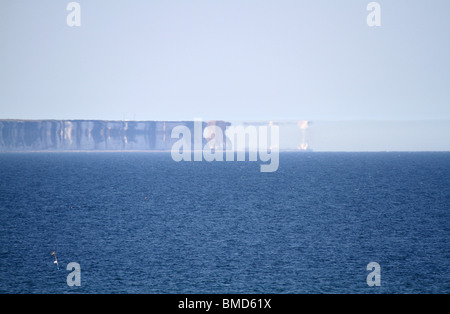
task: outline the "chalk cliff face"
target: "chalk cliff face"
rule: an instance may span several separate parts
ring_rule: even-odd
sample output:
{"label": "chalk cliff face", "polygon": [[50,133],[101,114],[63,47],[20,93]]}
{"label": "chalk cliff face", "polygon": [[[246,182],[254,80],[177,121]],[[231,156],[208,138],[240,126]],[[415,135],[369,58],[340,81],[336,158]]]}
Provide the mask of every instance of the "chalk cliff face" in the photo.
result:
{"label": "chalk cliff face", "polygon": [[[0,120],[0,151],[6,152],[11,151],[72,151],[129,150],[146,150],[150,151],[169,150],[178,139],[171,139],[172,129],[177,126],[187,126],[194,135],[194,121],[188,121],[113,121],[91,120]],[[203,129],[210,123],[203,122]],[[216,123],[226,125],[226,121]]]}

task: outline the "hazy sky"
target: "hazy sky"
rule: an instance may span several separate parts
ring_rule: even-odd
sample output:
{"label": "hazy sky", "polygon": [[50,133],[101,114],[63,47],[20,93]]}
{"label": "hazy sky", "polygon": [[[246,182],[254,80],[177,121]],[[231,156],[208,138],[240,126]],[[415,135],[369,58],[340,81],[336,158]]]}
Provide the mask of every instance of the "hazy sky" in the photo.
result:
{"label": "hazy sky", "polygon": [[0,118],[55,119],[89,119],[190,120],[194,118],[236,120],[287,119],[340,120],[364,119],[387,120],[450,119],[450,0],[418,1],[381,1],[381,27],[369,27],[366,22],[368,0],[171,0],[149,1],[101,0],[77,1],[81,6],[81,27],[69,27],[66,23],[68,1],[42,0],[0,0]]}

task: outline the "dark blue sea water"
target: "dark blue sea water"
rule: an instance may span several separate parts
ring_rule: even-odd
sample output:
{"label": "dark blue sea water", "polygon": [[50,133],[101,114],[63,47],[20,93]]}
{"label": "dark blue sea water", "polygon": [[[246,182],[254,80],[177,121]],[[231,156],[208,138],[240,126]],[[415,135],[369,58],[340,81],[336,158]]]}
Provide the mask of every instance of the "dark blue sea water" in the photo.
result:
{"label": "dark blue sea water", "polygon": [[[169,154],[147,153],[41,153],[37,154],[0,154],[0,293],[450,293],[450,153],[281,153],[279,170],[274,173],[260,173],[258,162],[173,162]],[[81,264],[81,287],[69,287],[66,283],[68,272],[65,268],[70,261]],[[375,261],[381,265],[381,287],[368,287],[366,265]],[[51,255],[55,250],[62,268],[58,271]]]}

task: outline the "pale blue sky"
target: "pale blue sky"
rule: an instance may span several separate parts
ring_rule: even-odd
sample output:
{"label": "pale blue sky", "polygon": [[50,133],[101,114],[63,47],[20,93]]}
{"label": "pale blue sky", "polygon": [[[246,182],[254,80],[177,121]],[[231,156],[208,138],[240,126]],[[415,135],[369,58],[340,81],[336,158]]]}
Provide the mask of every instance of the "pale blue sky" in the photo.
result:
{"label": "pale blue sky", "polygon": [[68,1],[42,0],[0,0],[0,118],[55,119],[105,119],[174,120],[194,118],[236,120],[287,119],[340,120],[364,119],[387,120],[450,119],[450,0],[420,1],[381,1],[382,26],[370,28],[366,23],[368,1],[356,0],[169,0],[153,1],[97,0],[81,1],[81,27],[68,27],[66,23]]}

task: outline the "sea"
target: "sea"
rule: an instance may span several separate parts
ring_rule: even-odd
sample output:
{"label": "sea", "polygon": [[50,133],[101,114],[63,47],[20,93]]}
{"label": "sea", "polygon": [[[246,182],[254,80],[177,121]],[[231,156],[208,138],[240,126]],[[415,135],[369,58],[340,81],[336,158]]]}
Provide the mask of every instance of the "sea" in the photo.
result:
{"label": "sea", "polygon": [[[259,162],[174,162],[169,153],[0,153],[0,293],[64,294],[68,293],[185,294],[306,294],[312,293],[405,294],[450,293],[450,153],[437,152],[323,153],[281,153],[278,172],[261,173]],[[71,263],[79,264],[79,286],[67,284],[76,280]],[[367,267],[376,262],[379,268]]]}

